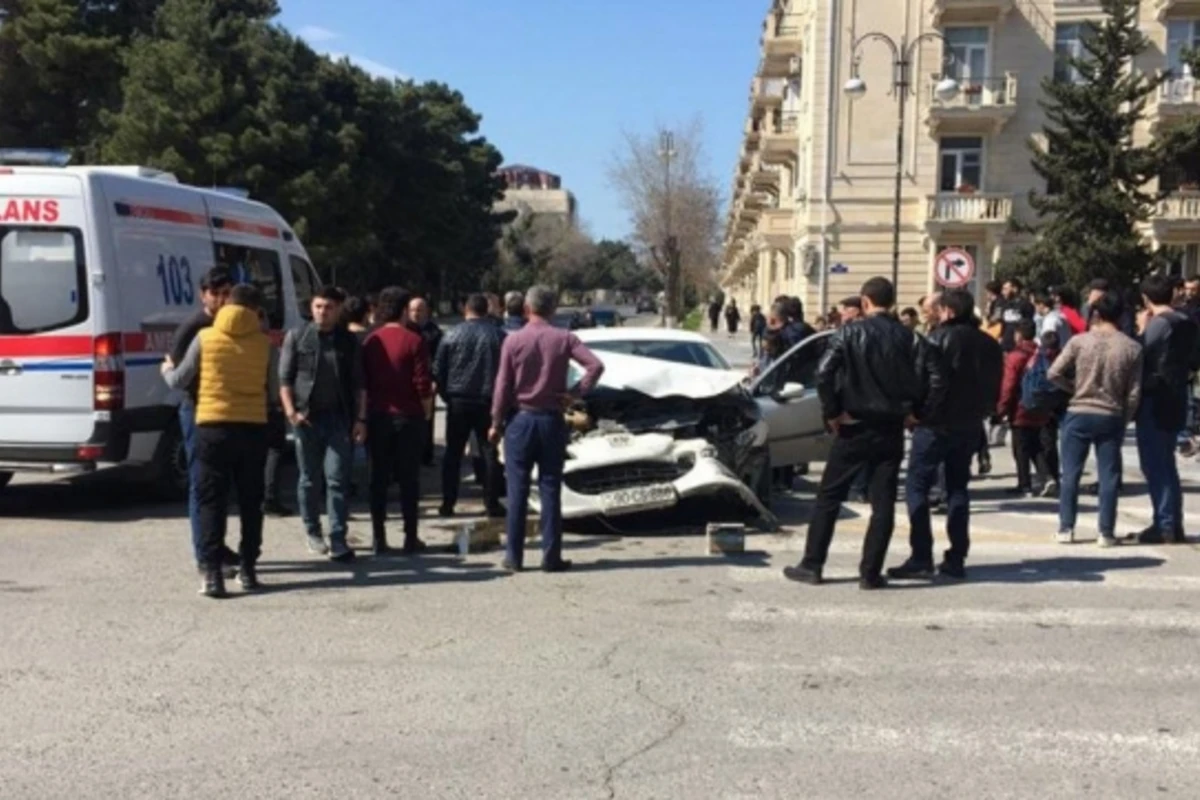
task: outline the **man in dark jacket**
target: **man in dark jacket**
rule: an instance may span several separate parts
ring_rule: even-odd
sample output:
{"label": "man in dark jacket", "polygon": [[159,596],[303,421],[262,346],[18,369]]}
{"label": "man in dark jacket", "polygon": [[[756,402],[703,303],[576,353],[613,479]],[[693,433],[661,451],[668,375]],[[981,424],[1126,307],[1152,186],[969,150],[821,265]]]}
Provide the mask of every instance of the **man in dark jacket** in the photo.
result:
{"label": "man in dark jacket", "polygon": [[486,509],[489,517],[505,517],[505,510],[501,504],[500,469],[495,448],[487,441],[491,422],[490,409],[504,335],[487,317],[487,298],[482,294],[472,294],[466,302],[464,323],[453,328],[440,344],[435,361],[434,378],[439,393],[446,405],[446,440],[442,474],[443,499],[439,514],[445,518],[453,515],[459,492],[462,458],[469,438],[473,433],[484,452],[485,466],[484,486]]}
{"label": "man in dark jacket", "polygon": [[944,468],[948,534],[951,544],[938,571],[957,580],[965,578],[965,561],[969,548],[969,490],[970,465],[977,448],[981,422],[995,412],[1003,373],[1003,351],[996,341],[982,331],[974,313],[974,299],[968,290],[956,289],[946,292],[942,299],[942,322],[928,338],[931,357],[940,362],[946,387],[943,402],[928,404],[916,417],[905,490],[910,520],[911,556],[902,566],[888,570],[890,578],[933,578],[933,544],[929,496],[938,479],[939,468]]}
{"label": "man in dark jacket", "polygon": [[[311,299],[312,321],[287,333],[281,353],[279,367],[283,410],[294,431],[299,472],[298,495],[311,553],[321,555],[328,553],[334,561],[352,561],[355,555],[346,542],[348,519],[347,493],[353,476],[353,441],[365,441],[366,404],[359,339],[338,323],[345,294],[334,288],[326,288]],[[331,539],[327,548],[321,529],[318,487],[324,476]]]}
{"label": "man in dark jacket", "polygon": [[857,473],[865,466],[869,471],[869,493],[872,511],[860,566],[860,588],[870,590],[888,585],[881,573],[893,530],[899,470],[904,454],[904,423],[940,408],[946,391],[939,360],[927,356],[928,347],[920,336],[907,329],[890,313],[895,301],[895,289],[889,280],[879,277],[868,280],[861,290],[865,318],[834,333],[818,370],[817,387],[825,420],[836,438],[824,471],[801,563],[783,571],[790,580],[819,585],[841,506]]}
{"label": "man in dark jacket", "polygon": [[505,333],[519,330],[525,325],[524,308],[524,294],[514,290],[506,293],[504,299],[504,318],[502,328]]}
{"label": "man in dark jacket", "polygon": [[[420,335],[426,346],[430,365],[434,361],[443,336],[442,330],[432,319],[428,303],[423,297],[412,297],[408,307],[408,327],[414,332]],[[424,448],[421,459],[422,465],[428,467],[434,465],[434,438],[436,407],[433,407],[428,418]]]}
{"label": "man in dark jacket", "polygon": [[1145,278],[1140,287],[1146,309],[1139,320],[1143,350],[1142,396],[1136,420],[1139,459],[1153,507],[1153,524],[1137,536],[1141,543],[1160,544],[1166,541],[1184,541],[1182,491],[1175,453],[1178,436],[1186,425],[1189,400],[1189,378],[1200,330],[1189,316],[1172,308],[1173,288],[1169,276],[1155,275]]}

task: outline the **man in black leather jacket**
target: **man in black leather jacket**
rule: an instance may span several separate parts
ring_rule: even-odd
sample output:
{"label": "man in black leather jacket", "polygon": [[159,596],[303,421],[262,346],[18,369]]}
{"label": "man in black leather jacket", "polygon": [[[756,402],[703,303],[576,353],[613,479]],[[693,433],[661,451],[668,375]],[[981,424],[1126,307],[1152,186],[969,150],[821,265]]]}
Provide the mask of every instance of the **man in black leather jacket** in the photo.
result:
{"label": "man in black leather jacket", "polygon": [[858,472],[865,466],[869,473],[869,495],[872,511],[860,566],[860,589],[878,589],[887,585],[881,573],[894,527],[894,514],[899,472],[904,453],[904,425],[938,409],[946,392],[939,360],[930,357],[924,339],[903,326],[891,313],[896,291],[889,280],[879,277],[866,281],[861,291],[865,319],[839,329],[831,338],[818,372],[817,386],[825,421],[836,438],[824,471],[801,563],[783,570],[788,579],[819,585],[841,506]]}
{"label": "man in black leather jacket", "polygon": [[473,432],[484,452],[485,470],[484,492],[488,517],[505,517],[505,512],[499,500],[502,491],[496,448],[488,443],[488,432],[491,425],[490,409],[504,333],[488,316],[488,298],[482,294],[471,294],[465,305],[465,321],[446,334],[438,347],[434,368],[434,377],[438,391],[447,406],[446,423],[446,441],[442,476],[443,498],[439,514],[444,517],[453,515],[460,487],[462,457],[469,438]]}
{"label": "man in black leather jacket", "polygon": [[998,342],[982,330],[974,311],[974,297],[964,288],[947,291],[942,300],[941,322],[928,338],[929,346],[940,358],[947,387],[944,402],[919,415],[913,435],[905,490],[910,522],[911,555],[904,564],[888,571],[889,577],[900,579],[932,579],[934,575],[932,532],[930,514],[930,493],[937,483],[940,469],[944,469],[949,547],[938,570],[943,575],[960,580],[966,578],[964,565],[969,549],[969,490],[970,466],[978,446],[980,423],[996,411],[1003,374],[1003,350]]}

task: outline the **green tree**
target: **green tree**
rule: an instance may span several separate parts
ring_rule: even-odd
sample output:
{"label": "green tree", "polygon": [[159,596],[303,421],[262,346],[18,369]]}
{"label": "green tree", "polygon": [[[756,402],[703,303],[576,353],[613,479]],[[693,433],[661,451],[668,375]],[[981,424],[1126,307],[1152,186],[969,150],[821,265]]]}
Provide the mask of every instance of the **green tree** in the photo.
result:
{"label": "green tree", "polygon": [[1137,70],[1132,61],[1148,48],[1148,40],[1139,28],[1137,0],[1102,0],[1103,23],[1086,23],[1082,57],[1068,59],[1077,79],[1043,81],[1046,148],[1032,147],[1034,169],[1047,184],[1046,192],[1031,191],[1029,200],[1038,220],[1016,224],[1019,231],[1037,234],[1034,243],[1022,249],[1001,270],[1042,285],[1064,282],[1079,285],[1100,276],[1127,285],[1150,271],[1154,258],[1136,226],[1151,217],[1157,197],[1143,188],[1157,173],[1162,159],[1156,146],[1134,146],[1134,132],[1159,81]]}
{"label": "green tree", "polygon": [[120,106],[125,49],[134,36],[148,32],[161,0],[0,0],[0,129],[0,146],[66,149],[81,163],[96,160],[102,135],[101,115]]}

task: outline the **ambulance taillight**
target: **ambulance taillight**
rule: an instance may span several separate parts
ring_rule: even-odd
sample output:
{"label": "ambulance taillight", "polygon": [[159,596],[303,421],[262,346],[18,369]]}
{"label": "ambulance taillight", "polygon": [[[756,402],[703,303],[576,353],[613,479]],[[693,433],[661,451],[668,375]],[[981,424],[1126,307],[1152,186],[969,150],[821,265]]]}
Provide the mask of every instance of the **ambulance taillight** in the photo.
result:
{"label": "ambulance taillight", "polygon": [[95,338],[93,351],[94,363],[94,410],[109,412],[123,410],[125,400],[125,369],[122,334],[104,334]]}

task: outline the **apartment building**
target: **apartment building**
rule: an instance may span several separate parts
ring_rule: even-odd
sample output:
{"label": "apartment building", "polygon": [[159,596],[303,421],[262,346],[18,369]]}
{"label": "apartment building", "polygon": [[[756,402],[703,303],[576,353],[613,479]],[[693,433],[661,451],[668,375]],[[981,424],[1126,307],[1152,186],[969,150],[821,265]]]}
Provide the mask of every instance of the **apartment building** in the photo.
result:
{"label": "apartment building", "polygon": [[[1044,147],[1041,81],[1045,78],[1072,79],[1064,55],[1080,52],[1084,21],[1103,17],[1098,2],[1088,0],[774,0],[763,26],[760,63],[752,82],[744,136],[734,176],[721,283],[743,307],[784,294],[801,296],[811,317],[857,291],[867,277],[893,274],[893,236],[899,166],[898,288],[901,304],[912,304],[933,287],[938,254],[953,246],[967,251],[976,265],[967,287],[978,296],[1005,254],[1024,242],[1009,226],[1014,216],[1032,220],[1028,191],[1046,189],[1030,164],[1029,146]],[[1152,45],[1137,66],[1146,71],[1170,70],[1170,77],[1150,104],[1139,136],[1148,139],[1188,115],[1200,113],[1200,90],[1180,60],[1183,51],[1200,46],[1200,0],[1141,0],[1141,21]],[[1200,190],[1192,176],[1162,176],[1164,188],[1173,190],[1144,231],[1151,243],[1179,248],[1178,271],[1188,275],[1200,273]]]}

